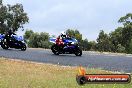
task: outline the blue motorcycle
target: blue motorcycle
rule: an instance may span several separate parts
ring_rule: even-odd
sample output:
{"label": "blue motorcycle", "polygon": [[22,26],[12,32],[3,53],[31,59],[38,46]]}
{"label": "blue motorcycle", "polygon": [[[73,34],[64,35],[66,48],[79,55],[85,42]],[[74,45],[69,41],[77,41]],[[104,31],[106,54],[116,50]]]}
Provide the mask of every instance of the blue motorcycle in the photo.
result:
{"label": "blue motorcycle", "polygon": [[50,42],[54,43],[51,48],[52,52],[56,55],[63,54],[75,54],[77,56],[81,56],[82,55],[82,51],[79,46],[78,43],[78,42],[75,38],[71,38],[59,39],[59,40],[51,38],[50,41]]}
{"label": "blue motorcycle", "polygon": [[0,37],[1,43],[0,43],[2,48],[5,49],[11,48],[20,49],[23,51],[25,51],[27,47],[26,46],[26,42],[25,44],[24,40],[22,36],[12,35],[11,36],[7,35],[0,35]]}

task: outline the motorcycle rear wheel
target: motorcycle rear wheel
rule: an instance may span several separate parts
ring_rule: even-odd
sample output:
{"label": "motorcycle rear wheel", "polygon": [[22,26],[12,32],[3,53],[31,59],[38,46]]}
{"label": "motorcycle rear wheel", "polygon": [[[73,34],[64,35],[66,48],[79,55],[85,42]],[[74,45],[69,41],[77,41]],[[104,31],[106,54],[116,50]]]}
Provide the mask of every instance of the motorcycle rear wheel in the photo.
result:
{"label": "motorcycle rear wheel", "polygon": [[8,49],[9,47],[7,43],[7,42],[2,41],[1,43],[1,47],[4,49]]}
{"label": "motorcycle rear wheel", "polygon": [[51,48],[52,52],[56,55],[59,55],[59,49],[57,45],[53,45]]}

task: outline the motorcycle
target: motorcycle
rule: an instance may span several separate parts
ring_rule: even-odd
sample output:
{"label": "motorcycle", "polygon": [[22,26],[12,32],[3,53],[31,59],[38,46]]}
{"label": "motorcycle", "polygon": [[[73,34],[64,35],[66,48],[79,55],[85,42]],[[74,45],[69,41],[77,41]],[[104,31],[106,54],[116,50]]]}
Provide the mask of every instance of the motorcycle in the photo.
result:
{"label": "motorcycle", "polygon": [[63,39],[56,39],[52,38],[51,37],[50,42],[54,43],[51,48],[52,52],[56,55],[63,54],[75,54],[77,56],[81,56],[82,55],[82,51],[79,46],[78,43],[78,41],[74,38],[66,38],[62,40]]}
{"label": "motorcycle", "polygon": [[3,35],[2,37],[1,35],[1,47],[4,49],[13,48],[18,49],[22,49],[20,50],[25,51],[27,47],[26,48],[26,43],[25,43],[23,38],[21,37],[23,36],[11,35],[12,36],[6,35],[8,36]]}

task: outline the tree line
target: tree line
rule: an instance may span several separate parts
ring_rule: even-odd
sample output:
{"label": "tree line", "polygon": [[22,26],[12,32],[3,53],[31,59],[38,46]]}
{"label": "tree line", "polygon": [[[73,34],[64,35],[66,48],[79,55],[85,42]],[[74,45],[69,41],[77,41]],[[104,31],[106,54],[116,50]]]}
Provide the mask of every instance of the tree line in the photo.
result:
{"label": "tree line", "polygon": [[107,34],[102,30],[101,30],[97,39],[97,42],[96,49],[100,51],[104,51],[115,52],[128,53],[132,53],[132,13],[129,13],[119,19],[118,22],[121,23],[122,23],[122,27],[119,27],[115,29],[116,30],[112,32],[108,34]]}
{"label": "tree line", "polygon": [[[78,31],[80,30],[71,29],[67,29],[67,31],[66,32],[71,36],[76,38],[79,42],[80,47],[84,50],[89,50],[105,52],[113,52],[128,53],[132,53],[132,13],[129,13],[119,19],[118,22],[122,24],[122,26],[117,28],[113,31],[109,33],[106,33],[102,30],[100,30],[100,32],[96,40],[97,41],[88,41],[88,39],[82,39],[82,34]],[[29,22],[29,18],[26,12],[24,11],[23,6],[22,4],[9,5],[4,5],[2,2],[2,0],[0,0],[0,33],[4,33],[11,29],[15,32],[21,29],[23,29],[23,25]],[[34,32],[31,30],[26,30],[25,34],[24,35],[25,40],[27,43],[29,47],[38,48],[50,48],[52,44],[52,43],[49,42],[49,39],[51,35],[49,33],[43,32],[40,33]]]}
{"label": "tree line", "polygon": [[22,29],[23,31],[23,25],[29,22],[29,19],[26,12],[24,12],[23,5],[21,4],[9,5],[11,4],[4,5],[2,1],[3,0],[0,0],[0,33],[5,33],[9,30],[11,29],[15,32],[19,30],[17,29]]}

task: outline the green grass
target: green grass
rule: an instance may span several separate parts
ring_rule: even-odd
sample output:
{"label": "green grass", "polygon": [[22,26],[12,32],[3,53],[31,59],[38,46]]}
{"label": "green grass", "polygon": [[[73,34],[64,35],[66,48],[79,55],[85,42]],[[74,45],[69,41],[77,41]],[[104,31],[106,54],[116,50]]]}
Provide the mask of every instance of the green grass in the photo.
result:
{"label": "green grass", "polygon": [[[48,64],[44,64],[32,63],[27,61],[23,61],[9,60],[4,58],[0,58],[0,88],[132,88],[132,83],[128,84],[87,84],[83,86],[79,86],[76,82],[76,77],[75,79],[77,72],[78,74],[78,67],[67,67],[54,65]],[[87,69],[87,73],[100,74],[106,74],[110,73],[111,75],[111,72],[106,71],[99,69]]]}

